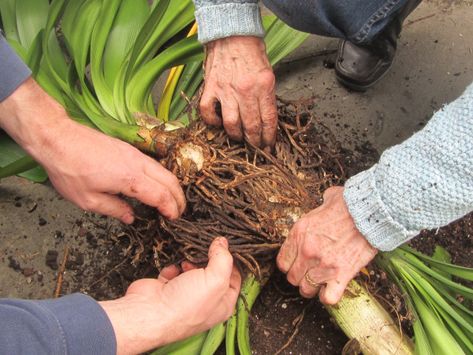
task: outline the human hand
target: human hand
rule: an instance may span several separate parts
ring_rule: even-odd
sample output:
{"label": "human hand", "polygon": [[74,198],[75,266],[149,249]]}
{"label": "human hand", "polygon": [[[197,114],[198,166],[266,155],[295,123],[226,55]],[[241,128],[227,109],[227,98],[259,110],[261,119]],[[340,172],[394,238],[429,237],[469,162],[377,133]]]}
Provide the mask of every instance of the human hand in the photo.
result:
{"label": "human hand", "polygon": [[253,145],[267,147],[271,147],[275,144],[277,128],[277,114],[275,94],[275,79],[273,71],[266,54],[264,41],[258,37],[240,36],[235,36],[214,41],[206,44],[205,81],[204,90],[200,104],[200,113],[206,123],[212,125],[222,125],[222,120],[216,110],[216,105],[219,101],[221,105],[223,120],[223,125],[228,135],[235,140],[240,140],[244,138]]}
{"label": "human hand", "polygon": [[112,323],[115,332],[119,354],[138,354],[183,339],[206,330],[228,319],[233,313],[240,290],[241,278],[239,273],[233,265],[233,259],[228,250],[228,241],[224,238],[216,238],[211,245],[209,251],[209,261],[207,267],[198,269],[189,264],[183,264],[185,272],[180,275],[177,267],[173,266],[163,269],[158,279],[147,279],[139,280],[131,284],[123,298],[112,301],[100,302]]}
{"label": "human hand", "polygon": [[27,151],[45,168],[52,183],[59,193],[85,210],[96,212],[117,218],[126,223],[132,223],[134,218],[133,209],[116,195],[120,193],[137,199],[146,204],[157,208],[163,216],[173,219],[178,218],[185,208],[185,198],[177,178],[157,162],[130,145],[72,121],[61,106],[46,94],[32,79],[28,79],[8,98],[0,104],[0,125]]}
{"label": "human hand", "polygon": [[293,286],[299,286],[299,290],[302,296],[308,298],[314,297],[320,292],[319,296],[321,301],[326,304],[332,305],[338,302],[350,280],[376,256],[377,250],[371,246],[357,229],[344,201],[342,187],[331,187],[324,194],[324,203],[318,208],[303,216],[292,228],[277,257],[278,266],[282,272],[287,273],[287,279]]}

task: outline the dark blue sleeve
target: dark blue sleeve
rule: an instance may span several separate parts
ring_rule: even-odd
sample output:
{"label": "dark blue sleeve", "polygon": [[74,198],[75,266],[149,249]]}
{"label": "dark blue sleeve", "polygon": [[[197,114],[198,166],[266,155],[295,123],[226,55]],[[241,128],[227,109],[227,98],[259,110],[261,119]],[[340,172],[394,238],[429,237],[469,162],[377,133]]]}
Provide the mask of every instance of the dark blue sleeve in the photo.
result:
{"label": "dark blue sleeve", "polygon": [[5,354],[46,354],[50,355],[63,354],[73,355],[96,354],[104,355],[111,354],[116,355],[116,340],[111,322],[102,308],[94,299],[83,294],[74,294],[57,299],[36,301],[11,299],[0,299],[0,353]]}
{"label": "dark blue sleeve", "polygon": [[31,71],[22,61],[10,47],[4,37],[0,33],[0,102],[9,96],[22,83],[31,75]]}

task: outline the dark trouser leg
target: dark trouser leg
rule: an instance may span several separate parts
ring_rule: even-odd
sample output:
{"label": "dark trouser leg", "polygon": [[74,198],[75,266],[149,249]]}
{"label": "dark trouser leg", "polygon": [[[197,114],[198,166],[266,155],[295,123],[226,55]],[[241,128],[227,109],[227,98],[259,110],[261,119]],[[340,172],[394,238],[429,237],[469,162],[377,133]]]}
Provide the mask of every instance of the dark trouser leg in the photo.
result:
{"label": "dark trouser leg", "polygon": [[339,82],[348,88],[357,91],[364,91],[380,80],[389,70],[393,62],[397,47],[397,41],[401,31],[403,22],[408,15],[417,7],[421,0],[409,0],[405,6],[401,8],[385,28],[370,41],[366,43],[356,44],[347,40],[341,40],[339,47],[335,68],[336,76]]}
{"label": "dark trouser leg", "polygon": [[401,30],[403,20],[417,7],[421,0],[263,0],[266,6],[272,10],[276,15],[291,26],[300,30],[316,34],[344,39],[340,44],[337,62],[335,67],[337,78],[343,85],[355,90],[365,90],[372,85],[384,75],[392,64],[396,49],[397,38]]}

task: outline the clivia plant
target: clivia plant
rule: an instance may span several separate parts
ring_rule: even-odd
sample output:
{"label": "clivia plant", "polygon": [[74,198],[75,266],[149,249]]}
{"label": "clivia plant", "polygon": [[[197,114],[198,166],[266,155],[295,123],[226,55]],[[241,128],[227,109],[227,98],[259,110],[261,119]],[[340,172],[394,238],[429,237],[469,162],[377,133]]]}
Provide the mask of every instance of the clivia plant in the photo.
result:
{"label": "clivia plant", "polygon": [[[189,103],[202,83],[204,52],[197,39],[192,0],[1,0],[0,7],[2,26],[8,42],[31,69],[37,82],[64,107],[73,119],[133,145],[147,153],[162,158],[161,162],[178,176],[186,190],[190,206],[181,220],[173,222],[161,219],[158,235],[172,241],[179,255],[197,263],[205,262],[206,251],[212,239],[220,235],[228,237],[231,251],[247,273],[235,314],[230,320],[206,332],[157,350],[154,354],[213,354],[224,340],[227,354],[251,354],[249,334],[249,312],[261,289],[271,273],[274,256],[294,222],[305,212],[315,207],[324,189],[343,180],[344,171],[323,127],[295,112],[280,108],[283,115],[275,153],[271,155],[247,144],[230,143],[223,133],[194,121],[195,111]],[[466,301],[473,299],[473,289],[456,282],[456,278],[473,281],[473,270],[453,265],[448,260],[424,255],[408,247],[402,247],[390,253],[381,253],[375,261],[399,287],[412,320],[414,335],[413,341],[400,331],[397,323],[363,285],[353,280],[339,305],[326,308],[347,335],[358,343],[359,349],[366,354],[473,354],[473,314]],[[0,134],[0,178],[18,173],[35,181],[45,181],[46,173],[8,137]],[[263,21],[266,32],[265,42],[271,63],[275,64],[300,45],[308,36],[288,27],[273,16],[266,16]],[[152,92],[156,81],[170,69],[164,90],[158,101]]]}

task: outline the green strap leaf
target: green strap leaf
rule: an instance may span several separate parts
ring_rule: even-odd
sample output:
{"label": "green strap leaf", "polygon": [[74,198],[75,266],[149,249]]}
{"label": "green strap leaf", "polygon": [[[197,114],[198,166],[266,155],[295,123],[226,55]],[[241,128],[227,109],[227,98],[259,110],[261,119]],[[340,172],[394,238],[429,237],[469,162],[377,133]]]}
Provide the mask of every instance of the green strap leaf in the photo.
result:
{"label": "green strap leaf", "polygon": [[26,59],[26,63],[32,72],[33,76],[37,75],[40,69],[40,65],[42,58],[42,43],[43,39],[44,29],[42,29],[37,35],[28,51]]}
{"label": "green strap leaf", "polygon": [[146,0],[123,0],[109,35],[104,53],[103,62],[104,73],[105,79],[111,89],[113,88],[115,80],[122,64],[129,53],[141,29],[149,16],[150,10]]}
{"label": "green strap leaf", "polygon": [[152,11],[150,16],[137,39],[137,43],[133,51],[130,61],[132,65],[133,72],[143,64],[155,56],[164,44],[181,31],[194,20],[194,6],[191,0],[170,1],[166,0],[160,0]]}
{"label": "green strap leaf", "polygon": [[13,41],[19,43],[20,40],[18,34],[16,22],[16,0],[0,0],[0,13],[2,21],[4,33],[6,38],[8,42]]}
{"label": "green strap leaf", "polygon": [[67,44],[73,36],[73,32],[76,30],[75,23],[75,19],[78,14],[81,7],[87,0],[66,0],[66,7],[63,14],[61,24],[61,29]]}
{"label": "green strap leaf", "polygon": [[273,66],[301,45],[309,36],[309,34],[298,31],[290,27],[278,19],[271,22],[270,26],[266,33],[265,40],[268,57]]}
{"label": "green strap leaf", "polygon": [[473,281],[473,269],[465,267],[458,266],[447,262],[441,261],[423,254],[408,246],[403,246],[398,249],[414,255],[431,265],[435,265],[439,269],[444,271],[450,274],[464,279],[469,281]]}
{"label": "green strap leaf", "polygon": [[70,48],[72,57],[74,61],[78,76],[81,81],[85,81],[85,74],[88,62],[90,45],[92,33],[101,9],[101,0],[90,0],[83,3],[79,9],[77,15],[74,19],[73,25],[74,29],[70,35],[66,38]]}
{"label": "green strap leaf", "polygon": [[462,318],[466,319],[469,323],[473,325],[473,311],[468,308],[457,300],[454,296],[452,296],[451,292],[441,284],[437,282],[433,281],[432,284],[437,291],[448,301],[450,305],[455,308],[458,313],[461,314]]}
{"label": "green strap leaf", "polygon": [[412,283],[413,279],[405,269],[399,269],[399,272],[404,276],[405,284],[407,288],[414,305],[419,316],[419,320],[426,332],[427,336],[431,343],[431,353],[426,353],[424,354],[463,355],[464,353],[462,349],[450,333],[446,328],[444,323],[440,319],[435,311],[420,297],[416,287]]}
{"label": "green strap leaf", "polygon": [[175,89],[170,109],[169,116],[171,120],[176,120],[186,107],[188,103],[181,95],[181,92],[190,99],[194,96],[201,84],[203,80],[203,61],[196,61],[186,65],[178,83]]}
{"label": "green strap leaf", "polygon": [[49,10],[49,4],[48,0],[22,0],[20,1],[16,1],[16,24],[18,32],[19,41],[23,47],[24,47],[28,50],[32,45],[39,32],[45,28]]}
{"label": "green strap leaf", "polygon": [[100,11],[100,17],[98,18],[93,30],[90,43],[90,60],[91,76],[95,92],[102,108],[106,112],[113,118],[117,118],[113,101],[111,86],[107,84],[104,76],[103,67],[103,57],[106,44],[115,19],[120,8],[121,0],[105,0],[102,4]]}
{"label": "green strap leaf", "polygon": [[237,327],[237,320],[236,311],[235,311],[231,318],[227,321],[226,325],[225,344],[226,355],[235,355],[236,349],[235,343]]}
{"label": "green strap leaf", "polygon": [[[136,61],[146,43],[149,39],[151,37],[153,28],[161,21],[169,4],[170,0],[158,0],[155,3],[150,15],[140,31],[127,59],[122,64],[113,88],[113,98],[115,105],[115,112],[120,119],[126,121],[133,121],[133,115],[127,105],[127,87],[129,80],[133,74],[133,69],[136,63]],[[147,103],[148,99],[143,99]],[[145,112],[144,108],[140,112]]]}
{"label": "green strap leaf", "polygon": [[140,63],[138,59],[142,52],[147,42],[149,42],[153,34],[153,31],[157,25],[163,18],[167,9],[170,4],[170,0],[159,0],[154,8],[151,12],[147,20],[137,37],[130,54],[129,61],[126,78],[128,78],[133,72],[134,67],[138,67]]}
{"label": "green strap leaf", "polygon": [[457,341],[457,342],[462,348],[466,353],[473,353],[473,344],[471,340],[473,337],[473,333],[469,332],[465,333],[464,328],[461,328],[458,324],[443,308],[437,307],[437,310],[445,321],[452,335]]}
{"label": "green strap leaf", "polygon": [[240,355],[252,355],[249,333],[249,313],[252,309],[253,305],[261,291],[261,284],[257,281],[255,276],[251,274],[244,281],[241,290],[241,294],[237,304],[237,338]]}
{"label": "green strap leaf", "polygon": [[203,342],[202,348],[199,355],[213,355],[217,350],[222,343],[225,337],[226,329],[225,322],[215,325],[208,333],[204,343]]}
{"label": "green strap leaf", "polygon": [[5,133],[0,131],[0,179],[10,176],[19,175],[35,182],[43,182],[48,179],[46,172],[29,156],[24,152],[22,148]]}
{"label": "green strap leaf", "polygon": [[432,285],[428,280],[428,276],[424,273],[417,271],[415,268],[404,262],[403,261],[402,269],[406,271],[406,275],[417,288],[421,290],[427,300],[432,304],[448,313],[453,319],[465,329],[469,332],[473,334],[473,324],[470,324],[467,319],[463,318],[442,296]]}
{"label": "green strap leaf", "polygon": [[197,40],[196,36],[183,39],[161,53],[156,57],[141,67],[136,72],[130,81],[126,88],[127,104],[129,111],[133,113],[140,112],[144,112],[154,116],[154,112],[149,112],[147,105],[151,90],[156,80],[163,71],[174,66],[200,60],[202,60],[203,54],[202,46]]}
{"label": "green strap leaf", "polygon": [[151,353],[151,355],[198,355],[207,336],[207,332],[203,332],[196,335],[190,337],[181,341],[170,344],[160,348]]}

